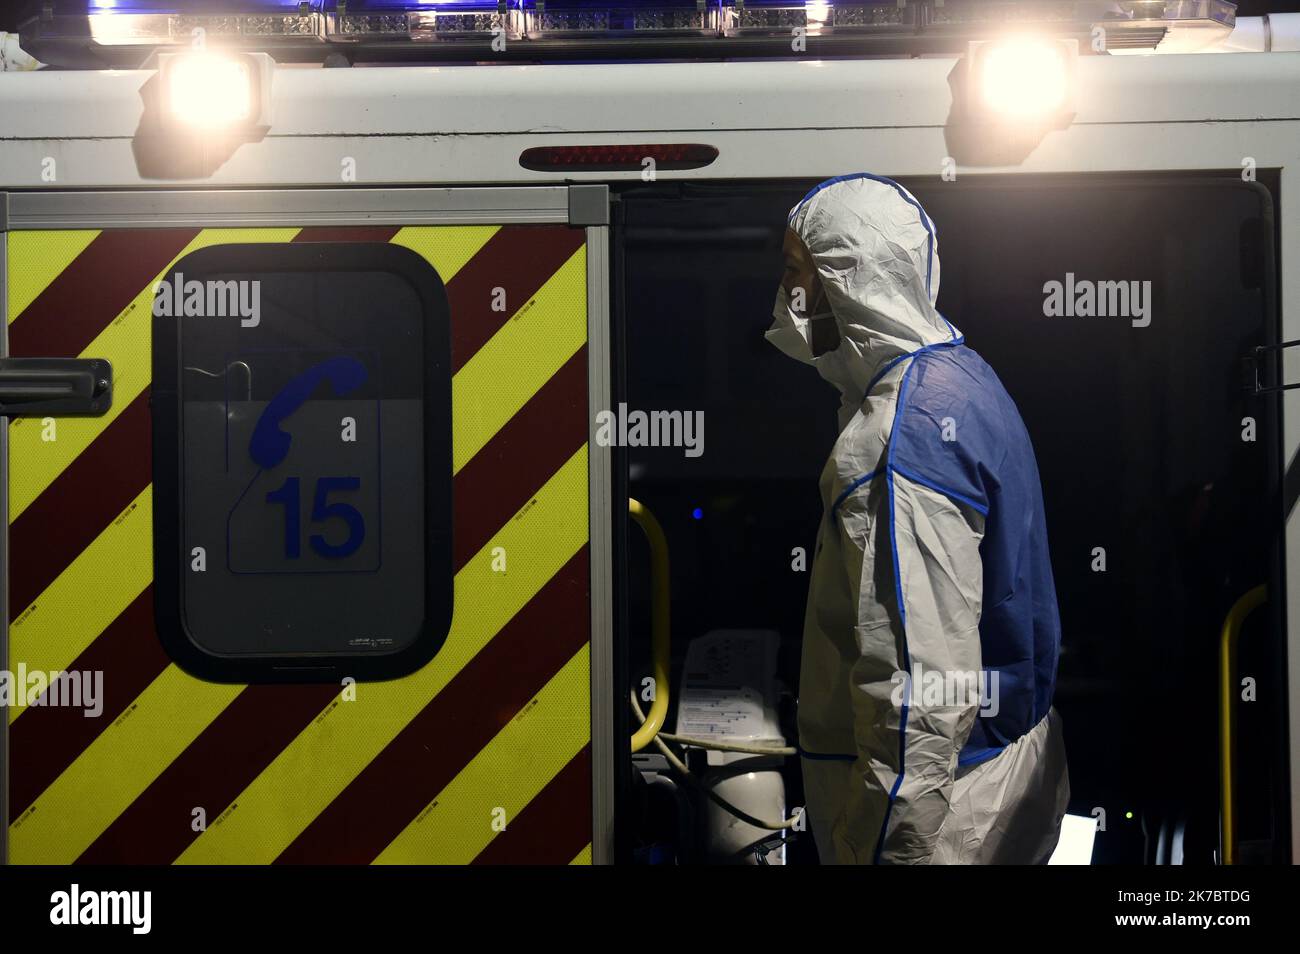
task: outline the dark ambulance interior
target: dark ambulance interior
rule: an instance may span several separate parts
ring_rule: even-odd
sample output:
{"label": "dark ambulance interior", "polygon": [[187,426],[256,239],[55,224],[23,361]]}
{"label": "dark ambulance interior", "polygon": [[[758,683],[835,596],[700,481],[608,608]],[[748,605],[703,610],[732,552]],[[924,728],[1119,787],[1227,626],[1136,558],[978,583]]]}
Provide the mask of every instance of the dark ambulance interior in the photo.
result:
{"label": "dark ambulance interior", "polygon": [[[1218,645],[1223,620],[1236,599],[1261,582],[1277,593],[1283,507],[1277,394],[1251,394],[1243,387],[1243,358],[1257,345],[1277,343],[1275,176],[1248,183],[1229,172],[1218,176],[984,178],[976,181],[904,180],[937,224],[942,273],[939,307],[999,374],[1027,422],[1041,470],[1064,641],[1055,703],[1065,722],[1074,815],[1105,815],[1093,863],[1211,863],[1218,845]],[[794,714],[808,574],[791,571],[792,547],[812,549],[821,512],[817,480],[836,435],[837,395],[812,369],[790,360],[765,341],[781,266],[781,241],[788,210],[815,182],[647,183],[616,189],[613,240],[616,399],[632,408],[704,410],[706,453],[694,459],[671,447],[615,450],[616,515],[629,494],[646,504],[664,525],[671,552],[674,687],[689,640],[715,628],[779,629],[783,728],[789,745],[796,741]],[[1257,680],[1257,703],[1239,705],[1238,778],[1241,861],[1285,861],[1288,821],[1283,630],[1276,600],[1251,617],[1242,635],[1239,671]],[[638,529],[616,520],[617,600],[625,677],[639,680],[650,671],[649,555]],[[1153,320],[1143,329],[1117,318],[1045,318],[1043,284],[1075,276],[1153,281]],[[667,835],[626,768],[619,773],[619,860],[644,860]],[[813,840],[803,833],[786,845],[788,863],[815,863]],[[798,759],[785,760],[788,805],[803,804]],[[627,682],[618,687],[614,711],[628,721]],[[1095,547],[1106,548],[1106,572],[1092,569]],[[1242,440],[1244,417],[1257,421],[1255,441]],[[679,862],[693,860],[689,843],[669,849]]]}

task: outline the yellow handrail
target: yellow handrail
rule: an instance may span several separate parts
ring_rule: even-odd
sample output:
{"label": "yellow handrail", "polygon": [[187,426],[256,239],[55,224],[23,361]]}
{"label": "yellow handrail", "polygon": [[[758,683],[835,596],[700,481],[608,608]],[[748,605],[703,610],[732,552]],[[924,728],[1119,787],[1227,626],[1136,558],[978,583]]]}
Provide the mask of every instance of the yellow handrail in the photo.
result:
{"label": "yellow handrail", "polygon": [[668,545],[661,526],[651,512],[637,500],[629,498],[629,513],[645,533],[651,552],[652,609],[651,616],[654,695],[649,713],[645,721],[632,737],[631,749],[634,754],[649,745],[664,725],[669,705],[670,618],[670,590]]}
{"label": "yellow handrail", "polygon": [[1221,852],[1223,865],[1236,864],[1236,816],[1234,768],[1235,740],[1233,718],[1236,690],[1235,679],[1237,640],[1246,617],[1266,601],[1266,587],[1262,585],[1251,589],[1234,604],[1224,622],[1220,642],[1220,781],[1221,803]]}

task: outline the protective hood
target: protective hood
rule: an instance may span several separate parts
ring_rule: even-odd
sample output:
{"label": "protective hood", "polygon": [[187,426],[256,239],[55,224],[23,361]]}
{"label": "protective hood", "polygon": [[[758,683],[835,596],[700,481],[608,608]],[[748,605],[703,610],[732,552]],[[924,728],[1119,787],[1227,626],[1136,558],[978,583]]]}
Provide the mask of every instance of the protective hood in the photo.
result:
{"label": "protective hood", "polygon": [[791,210],[789,224],[810,251],[839,331],[840,343],[835,350],[814,358],[808,318],[791,310],[785,290],[779,288],[768,340],[792,357],[815,366],[821,375],[841,391],[843,410],[853,412],[865,397],[869,384],[890,360],[933,344],[959,340],[960,334],[935,308],[940,276],[935,227],[915,198],[892,180],[863,173],[830,179],[815,188]]}

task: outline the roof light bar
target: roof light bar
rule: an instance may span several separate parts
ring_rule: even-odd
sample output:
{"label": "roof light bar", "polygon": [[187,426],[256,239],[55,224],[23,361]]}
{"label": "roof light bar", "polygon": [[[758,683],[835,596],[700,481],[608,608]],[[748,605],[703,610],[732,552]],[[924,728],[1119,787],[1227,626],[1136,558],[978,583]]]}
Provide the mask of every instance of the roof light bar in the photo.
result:
{"label": "roof light bar", "polygon": [[833,5],[831,13],[831,27],[836,31],[910,25],[914,22],[916,8],[911,6],[901,6],[897,3],[882,3],[866,5],[837,4]]}
{"label": "roof light bar", "polygon": [[[314,59],[333,45],[351,48],[347,55],[354,59],[371,53],[410,59],[427,47],[430,60],[519,61],[764,56],[915,55],[919,53],[961,53],[967,40],[995,37],[1010,28],[1032,28],[1059,36],[1095,37],[1082,51],[1100,53],[1095,36],[1099,25],[1107,53],[1129,50],[1189,51],[1226,37],[1235,22],[1235,6],[1227,0],[859,0],[457,0],[25,0],[34,13],[21,25],[23,47],[50,63],[52,49],[118,48],[117,60],[130,63],[131,50],[194,45],[195,30],[221,45],[272,52],[283,62]],[[492,43],[492,56],[480,55],[483,44]],[[790,44],[797,36],[807,36],[808,44]]]}
{"label": "roof light bar", "polygon": [[798,3],[757,0],[732,0],[722,6],[723,31],[727,36],[761,35],[788,35],[796,29],[804,29],[809,36],[852,31],[913,26],[917,24],[917,6],[886,0],[873,3],[808,2]]}
{"label": "roof light bar", "polygon": [[1106,50],[1140,49],[1149,50],[1158,46],[1161,52],[1190,52],[1226,37],[1235,25],[1235,4],[1222,0],[1118,0],[1102,7],[1087,0],[1039,0],[1035,2],[1013,2],[1009,0],[949,0],[927,8],[926,31],[968,34],[974,28],[987,31],[1010,26],[1035,26],[1088,33],[1097,26],[1103,30]]}
{"label": "roof light bar", "polygon": [[258,46],[269,38],[316,44],[324,34],[316,0],[243,0],[218,13],[212,8],[219,5],[188,0],[58,0],[41,3],[38,14],[24,26],[24,35],[34,32],[41,39],[53,40],[85,38],[100,46],[147,46],[196,45],[196,31],[201,31],[202,43],[210,39],[227,45]]}
{"label": "roof light bar", "polygon": [[309,12],[287,14],[228,16],[173,16],[169,18],[169,33],[174,38],[191,38],[195,29],[202,29],[211,38],[296,37],[317,38],[319,29],[319,17]]}
{"label": "roof light bar", "polygon": [[1099,22],[1106,32],[1108,49],[1118,51],[1144,48],[1143,35],[1158,31],[1161,38],[1157,41],[1161,52],[1194,52],[1226,38],[1235,26],[1235,4],[1221,0],[1120,0],[1116,16]]}
{"label": "roof light bar", "polygon": [[412,3],[399,0],[325,0],[323,8],[327,39],[348,41],[387,40],[440,41],[484,40],[499,36],[514,40],[523,36],[522,17],[517,1],[481,0]]}
{"label": "roof light bar", "polygon": [[[789,32],[792,28],[810,26],[810,14],[805,4],[785,4],[777,6],[747,4],[742,2],[726,9],[726,32],[730,35],[745,32]],[[811,25],[822,26],[825,20],[815,17],[816,13],[827,14],[829,4],[819,4],[811,21]]]}
{"label": "roof light bar", "polygon": [[610,2],[584,2],[580,0],[525,0],[526,34],[533,38],[645,35],[702,34],[718,35],[719,7],[717,0],[651,0],[637,4],[622,0]]}

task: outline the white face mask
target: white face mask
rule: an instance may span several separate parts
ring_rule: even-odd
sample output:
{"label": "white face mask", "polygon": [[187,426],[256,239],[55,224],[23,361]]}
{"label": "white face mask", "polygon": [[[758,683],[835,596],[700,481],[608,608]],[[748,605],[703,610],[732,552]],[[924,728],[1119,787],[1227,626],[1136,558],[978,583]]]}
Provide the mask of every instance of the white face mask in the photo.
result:
{"label": "white face mask", "polygon": [[834,320],[834,312],[826,305],[826,310],[805,318],[790,307],[788,294],[782,286],[778,292],[773,314],[774,321],[765,335],[770,342],[790,357],[813,366],[821,377],[840,391],[842,403],[839,424],[843,427],[856,411],[863,397],[859,386],[855,383],[853,369],[859,359],[855,350],[842,336],[836,348],[815,356],[811,341],[812,330],[810,322],[822,319]]}
{"label": "white face mask", "polygon": [[811,341],[811,321],[834,317],[827,303],[824,310],[809,316],[805,316],[797,312],[791,307],[788,293],[782,285],[778,290],[773,312],[774,321],[765,334],[766,339],[790,357],[811,365],[817,363]]}

